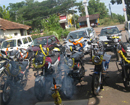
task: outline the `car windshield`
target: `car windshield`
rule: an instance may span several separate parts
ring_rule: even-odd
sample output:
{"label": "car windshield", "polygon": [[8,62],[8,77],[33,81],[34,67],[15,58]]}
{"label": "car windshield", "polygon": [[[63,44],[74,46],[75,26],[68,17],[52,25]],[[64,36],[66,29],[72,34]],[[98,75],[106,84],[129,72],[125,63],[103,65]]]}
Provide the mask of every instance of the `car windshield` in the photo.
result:
{"label": "car windshield", "polygon": [[16,47],[16,40],[8,40],[3,42],[1,47],[3,48]]}
{"label": "car windshield", "polygon": [[87,33],[84,31],[80,31],[76,32],[70,33],[69,34],[67,38],[67,40],[72,39],[71,37],[72,35],[73,39],[78,39],[82,37],[85,37],[83,38],[87,37]]}
{"label": "car windshield", "polygon": [[47,43],[47,39],[45,38],[40,38],[33,40],[33,42],[31,44],[31,46],[36,46],[42,44],[42,45],[46,45]]}
{"label": "car windshield", "polygon": [[115,34],[121,33],[120,32],[117,27],[112,27],[110,28],[106,28],[101,30],[100,36],[105,36]]}

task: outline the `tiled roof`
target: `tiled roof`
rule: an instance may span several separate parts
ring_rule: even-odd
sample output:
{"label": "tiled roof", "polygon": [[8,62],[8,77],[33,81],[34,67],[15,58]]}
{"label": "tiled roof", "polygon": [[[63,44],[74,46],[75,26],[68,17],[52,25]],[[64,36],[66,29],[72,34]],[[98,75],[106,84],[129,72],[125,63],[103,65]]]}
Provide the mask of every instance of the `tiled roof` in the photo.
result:
{"label": "tiled roof", "polygon": [[31,28],[31,26],[20,24],[15,22],[11,22],[11,21],[0,18],[0,29],[6,30],[9,29],[24,29],[29,30],[27,29]]}
{"label": "tiled roof", "polygon": [[[89,15],[89,20],[94,20],[99,18],[99,14],[92,14],[94,15]],[[83,16],[78,18],[78,22],[81,22],[86,21],[86,16]]]}

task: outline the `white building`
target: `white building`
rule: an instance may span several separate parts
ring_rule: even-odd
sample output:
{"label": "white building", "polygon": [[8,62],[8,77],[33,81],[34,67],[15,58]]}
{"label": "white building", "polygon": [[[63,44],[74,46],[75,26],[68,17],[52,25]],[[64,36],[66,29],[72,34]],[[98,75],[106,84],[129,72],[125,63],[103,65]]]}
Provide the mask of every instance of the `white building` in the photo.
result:
{"label": "white building", "polygon": [[27,30],[31,28],[31,26],[29,26],[21,24],[15,22],[11,22],[11,21],[0,18],[0,38],[5,38],[6,37],[11,38],[17,36],[22,36],[27,35]]}

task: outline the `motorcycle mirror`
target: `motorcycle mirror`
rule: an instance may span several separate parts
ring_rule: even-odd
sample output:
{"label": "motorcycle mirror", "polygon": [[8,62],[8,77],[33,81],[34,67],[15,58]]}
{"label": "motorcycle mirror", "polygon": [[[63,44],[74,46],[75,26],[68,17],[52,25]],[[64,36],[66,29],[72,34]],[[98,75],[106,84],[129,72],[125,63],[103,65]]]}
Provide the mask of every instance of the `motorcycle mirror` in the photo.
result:
{"label": "motorcycle mirror", "polygon": [[55,78],[53,78],[53,83],[55,86],[56,83]]}

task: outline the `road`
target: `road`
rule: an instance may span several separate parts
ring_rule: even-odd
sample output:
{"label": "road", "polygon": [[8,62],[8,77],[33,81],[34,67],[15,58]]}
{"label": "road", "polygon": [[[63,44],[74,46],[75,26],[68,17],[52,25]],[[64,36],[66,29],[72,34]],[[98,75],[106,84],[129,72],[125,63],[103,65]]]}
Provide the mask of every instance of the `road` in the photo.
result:
{"label": "road", "polygon": [[[102,90],[99,95],[100,96],[94,97],[91,91],[91,85],[92,77],[88,75],[91,74],[94,68],[94,64],[93,66],[91,62],[90,61],[90,55],[86,55],[84,59],[85,63],[85,69],[87,70],[84,77],[82,82],[80,83],[82,84],[77,84],[73,97],[72,96],[71,100],[84,99],[89,99],[88,105],[127,105],[125,104],[129,105],[130,104],[129,95],[130,97],[130,92],[126,91],[123,85],[121,77],[121,73],[119,72],[118,71],[116,66],[115,57],[113,53],[110,52],[108,53],[112,55],[112,57],[111,61],[109,65],[108,74],[109,78],[105,80],[104,88]],[[17,89],[13,95],[11,102],[10,101],[9,105],[35,105],[38,101],[35,96],[34,93],[34,79],[35,79],[33,75],[34,75],[34,73],[31,68],[30,71],[28,80],[27,85],[23,90],[21,90],[17,91]],[[53,100],[50,94],[47,94],[44,100],[42,101],[53,101]],[[122,31],[123,36],[122,37],[122,41],[125,41],[125,31]],[[95,28],[95,30],[97,33],[97,35],[99,31],[100,33],[101,28]],[[123,29],[123,25],[118,25],[118,27],[120,30]],[[65,100],[64,97],[63,100]],[[85,104],[87,105],[87,103]]]}

